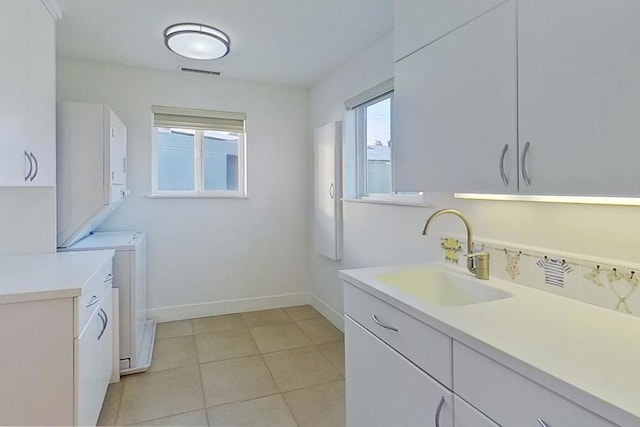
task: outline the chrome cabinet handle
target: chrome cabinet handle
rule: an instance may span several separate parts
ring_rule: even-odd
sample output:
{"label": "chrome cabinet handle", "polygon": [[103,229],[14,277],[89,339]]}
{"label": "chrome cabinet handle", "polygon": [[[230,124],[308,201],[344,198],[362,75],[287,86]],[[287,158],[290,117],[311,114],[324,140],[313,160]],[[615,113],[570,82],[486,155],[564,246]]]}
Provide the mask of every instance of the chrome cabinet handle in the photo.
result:
{"label": "chrome cabinet handle", "polygon": [[103,282],[105,283],[114,281],[113,280],[113,274],[109,273],[106,277],[104,281]]}
{"label": "chrome cabinet handle", "polygon": [[39,168],[37,159],[33,153],[30,153],[30,157],[32,158],[33,162],[35,165],[35,170],[33,174],[30,179],[30,181],[33,181],[36,177],[38,174]]}
{"label": "chrome cabinet handle", "polygon": [[548,426],[541,418],[537,418],[538,424],[539,422],[540,427],[548,427]]}
{"label": "chrome cabinet handle", "polygon": [[[29,163],[29,171],[25,173],[25,179],[24,177],[25,182],[29,180],[30,179],[33,172],[33,161],[29,153],[28,153],[25,149],[24,154]],[[26,164],[25,166],[25,172],[26,170]]]}
{"label": "chrome cabinet handle", "polygon": [[504,185],[506,188],[509,184],[509,182],[505,172],[504,165],[505,158],[508,150],[509,146],[508,144],[505,144],[501,153],[499,166],[500,170],[501,177]]}
{"label": "chrome cabinet handle", "polygon": [[95,295],[93,295],[89,303],[84,307],[90,307],[96,304],[99,300],[99,298]]}
{"label": "chrome cabinet handle", "polygon": [[398,329],[392,326],[386,325],[380,321],[378,319],[376,315],[374,313],[372,316],[373,321],[380,326],[386,329],[391,330],[395,332],[398,332]]}
{"label": "chrome cabinet handle", "polygon": [[521,170],[524,181],[527,185],[527,186],[531,186],[531,182],[529,177],[528,174],[526,166],[526,160],[530,146],[530,142],[528,140],[525,144],[521,158]]}
{"label": "chrome cabinet handle", "polygon": [[[100,340],[104,334],[107,328],[108,324],[108,317],[106,312],[101,308],[98,314],[100,318],[103,322],[103,327],[98,337],[98,340]],[[104,315],[104,319],[101,314],[100,316],[100,311]]]}
{"label": "chrome cabinet handle", "polygon": [[440,401],[437,407],[435,415],[435,427],[440,427],[440,418],[441,412],[445,402],[445,397],[443,396]]}
{"label": "chrome cabinet handle", "polygon": [[334,183],[331,183],[330,187],[329,188],[329,194],[332,200],[333,198],[334,200]]}

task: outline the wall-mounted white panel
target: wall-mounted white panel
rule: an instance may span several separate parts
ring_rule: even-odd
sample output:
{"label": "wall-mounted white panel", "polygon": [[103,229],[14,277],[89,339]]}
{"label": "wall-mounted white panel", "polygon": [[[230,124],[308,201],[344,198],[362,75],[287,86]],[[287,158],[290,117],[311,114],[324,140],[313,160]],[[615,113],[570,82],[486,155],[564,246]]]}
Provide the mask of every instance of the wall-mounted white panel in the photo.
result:
{"label": "wall-mounted white panel", "polygon": [[342,217],[341,213],[342,201],[341,157],[342,137],[342,122],[331,122],[315,129],[314,136],[314,247],[315,251],[333,260],[339,260],[341,256],[341,227]]}

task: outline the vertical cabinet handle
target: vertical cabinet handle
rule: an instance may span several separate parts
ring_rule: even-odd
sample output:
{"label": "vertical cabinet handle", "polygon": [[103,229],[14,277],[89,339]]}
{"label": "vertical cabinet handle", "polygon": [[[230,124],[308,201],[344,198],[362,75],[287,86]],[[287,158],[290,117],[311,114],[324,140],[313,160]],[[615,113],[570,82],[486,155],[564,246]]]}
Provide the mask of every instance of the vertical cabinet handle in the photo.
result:
{"label": "vertical cabinet handle", "polygon": [[[32,152],[24,151],[25,156],[29,162],[29,171],[25,175],[25,182],[28,181],[32,182],[37,177],[39,169],[38,162],[36,156]],[[25,172],[26,170],[26,163],[25,165]]]}
{"label": "vertical cabinet handle", "polygon": [[35,165],[35,169],[33,174],[30,179],[30,181],[32,181],[37,177],[39,169],[37,159],[33,153],[30,153],[31,158],[32,158]]}
{"label": "vertical cabinet handle", "polygon": [[103,322],[103,327],[100,333],[99,332],[98,340],[100,340],[104,334],[107,328],[108,324],[108,317],[106,312],[101,308],[100,309],[98,313],[98,314],[100,318]]}
{"label": "vertical cabinet handle", "polygon": [[331,183],[330,187],[329,188],[329,194],[332,200],[333,198],[334,200],[334,183]]}
{"label": "vertical cabinet handle", "polygon": [[441,412],[445,402],[445,397],[443,396],[440,401],[437,407],[435,415],[435,427],[440,427],[440,420]]}
{"label": "vertical cabinet handle", "polygon": [[530,143],[528,140],[525,144],[521,158],[521,170],[524,181],[527,185],[527,186],[531,186],[531,182],[529,177],[528,174],[526,166],[526,161],[528,153],[530,147]]}
{"label": "vertical cabinet handle", "polygon": [[506,188],[509,184],[509,181],[507,176],[506,175],[504,165],[505,158],[508,151],[509,145],[505,144],[501,153],[499,164],[500,172],[503,183]]}
{"label": "vertical cabinet handle", "polygon": [[28,173],[27,170],[27,166],[25,161],[25,179],[24,177],[25,182],[28,181],[32,174],[33,170],[33,162],[28,152],[25,149],[24,153],[25,157],[29,163],[28,169]]}
{"label": "vertical cabinet handle", "polygon": [[537,418],[538,424],[539,422],[540,427],[548,427],[548,426],[541,418]]}

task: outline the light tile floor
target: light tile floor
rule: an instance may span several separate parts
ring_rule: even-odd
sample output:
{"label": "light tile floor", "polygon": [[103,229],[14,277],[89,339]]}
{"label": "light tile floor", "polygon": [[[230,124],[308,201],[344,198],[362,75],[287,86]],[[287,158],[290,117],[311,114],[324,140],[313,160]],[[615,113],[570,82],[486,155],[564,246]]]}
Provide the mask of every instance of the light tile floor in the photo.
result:
{"label": "light tile floor", "polygon": [[210,317],[158,324],[152,365],[148,372],[122,377],[121,383],[111,384],[97,425],[122,425],[264,427],[340,427],[345,425],[344,356],[344,338],[342,333],[310,306],[288,308]]}

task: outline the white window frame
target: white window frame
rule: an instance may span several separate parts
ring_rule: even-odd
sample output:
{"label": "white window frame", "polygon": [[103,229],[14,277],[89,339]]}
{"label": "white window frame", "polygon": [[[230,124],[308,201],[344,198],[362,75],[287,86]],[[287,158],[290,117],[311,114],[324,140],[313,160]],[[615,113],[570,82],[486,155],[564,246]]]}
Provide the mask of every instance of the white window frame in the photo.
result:
{"label": "white window frame", "polygon": [[[346,101],[345,106],[346,110],[345,119],[345,143],[343,151],[345,184],[344,193],[344,200],[350,201],[391,204],[425,206],[424,193],[408,193],[396,191],[393,178],[394,170],[398,166],[394,164],[393,149],[393,141],[391,145],[391,193],[371,193],[367,192],[366,142],[364,133],[366,124],[365,119],[365,108],[387,98],[391,98],[391,118],[393,114],[394,80],[390,79]],[[393,126],[393,119],[390,124]]]}
{"label": "white window frame", "polygon": [[[204,132],[208,130],[214,131],[219,130],[212,126],[206,129],[190,129],[187,125],[183,128],[195,131],[194,140],[194,190],[159,190],[158,185],[159,172],[158,159],[158,137],[155,128],[164,126],[156,126],[152,119],[152,190],[149,198],[247,198],[247,179],[246,132],[238,132],[238,190],[205,190],[204,183],[205,156],[203,155],[204,141]],[[212,118],[210,117],[227,118],[232,117],[241,120],[246,120],[243,113],[235,113],[167,107],[155,107],[151,108],[153,114],[161,112],[188,115],[197,121],[197,117]]]}

